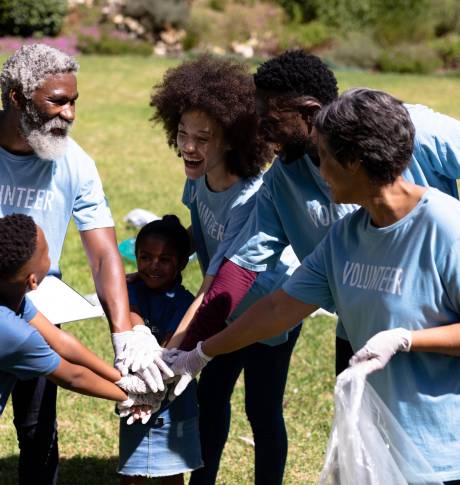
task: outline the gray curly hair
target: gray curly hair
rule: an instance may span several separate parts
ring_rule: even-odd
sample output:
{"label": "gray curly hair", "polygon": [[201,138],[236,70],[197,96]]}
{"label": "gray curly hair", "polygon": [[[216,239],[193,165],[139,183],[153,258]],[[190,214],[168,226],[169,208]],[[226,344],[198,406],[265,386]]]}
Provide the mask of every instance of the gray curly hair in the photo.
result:
{"label": "gray curly hair", "polygon": [[56,49],[43,44],[33,44],[23,46],[7,59],[0,74],[0,85],[3,108],[8,110],[10,103],[9,94],[12,89],[18,90],[23,94],[25,98],[30,99],[33,93],[43,82],[46,77],[51,75],[67,73],[77,73],[79,66],[75,59],[68,55]]}

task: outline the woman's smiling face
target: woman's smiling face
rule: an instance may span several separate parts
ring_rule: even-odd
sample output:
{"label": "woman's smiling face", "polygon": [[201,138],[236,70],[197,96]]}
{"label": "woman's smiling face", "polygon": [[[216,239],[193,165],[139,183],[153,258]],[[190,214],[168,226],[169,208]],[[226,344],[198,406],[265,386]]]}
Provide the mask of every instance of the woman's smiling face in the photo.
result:
{"label": "woman's smiling face", "polygon": [[183,159],[187,178],[195,180],[206,174],[210,174],[211,172],[225,170],[225,160],[227,147],[224,138],[222,127],[203,111],[197,110],[192,110],[184,113],[181,117],[178,128],[177,139],[177,145]]}

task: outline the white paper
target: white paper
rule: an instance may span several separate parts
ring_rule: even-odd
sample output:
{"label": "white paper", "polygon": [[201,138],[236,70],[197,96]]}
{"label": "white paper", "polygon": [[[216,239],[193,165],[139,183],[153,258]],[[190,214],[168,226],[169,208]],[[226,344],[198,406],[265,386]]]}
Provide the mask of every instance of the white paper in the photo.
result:
{"label": "white paper", "polygon": [[103,308],[99,305],[94,305],[89,302],[81,295],[68,285],[59,279],[53,276],[46,276],[42,282],[36,290],[27,293],[28,297],[40,312],[53,324],[58,324],[91,318],[100,317],[104,315]]}

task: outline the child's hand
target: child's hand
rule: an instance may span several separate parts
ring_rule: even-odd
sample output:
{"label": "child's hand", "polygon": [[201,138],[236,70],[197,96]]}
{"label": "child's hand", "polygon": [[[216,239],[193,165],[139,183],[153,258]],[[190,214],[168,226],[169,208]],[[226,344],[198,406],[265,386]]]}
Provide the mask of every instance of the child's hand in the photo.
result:
{"label": "child's hand", "polygon": [[149,420],[153,413],[153,407],[146,405],[141,406],[135,406],[130,409],[131,414],[127,420],[127,425],[130,425],[139,420],[141,420],[142,424],[146,424]]}

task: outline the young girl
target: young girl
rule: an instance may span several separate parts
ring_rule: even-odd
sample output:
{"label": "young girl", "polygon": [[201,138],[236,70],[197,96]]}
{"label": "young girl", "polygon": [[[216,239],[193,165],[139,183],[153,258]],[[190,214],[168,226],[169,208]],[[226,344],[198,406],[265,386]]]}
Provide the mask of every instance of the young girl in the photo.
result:
{"label": "young girl", "polygon": [[[169,215],[148,224],[141,229],[136,239],[135,250],[139,278],[128,284],[128,290],[132,323],[144,323],[148,326],[161,344],[165,345],[171,337],[193,299],[193,295],[181,285],[181,272],[186,266],[190,250],[190,240],[187,232],[176,216]],[[166,409],[154,414],[145,425],[138,421],[129,426],[125,417],[120,422],[120,445],[119,472],[122,476],[120,482],[123,485],[145,484],[145,477],[161,477],[161,485],[183,485],[183,472],[194,470],[202,465],[201,459],[197,416],[196,383],[189,388]]]}
{"label": "young girl", "polygon": [[[262,182],[261,171],[263,166],[271,160],[271,150],[257,137],[257,122],[255,108],[254,83],[247,67],[243,63],[207,56],[203,56],[168,71],[162,83],[154,93],[151,105],[157,109],[154,118],[164,126],[170,145],[176,148],[183,161],[186,177],[183,199],[191,214],[193,239],[204,276],[203,284],[198,295],[168,347],[176,346],[186,350],[187,337],[182,341],[185,331],[202,303],[212,291],[211,285],[228,247],[239,232],[254,207],[255,195]],[[257,343],[241,351],[214,359],[201,374],[198,390],[200,413],[200,433],[204,467],[192,473],[190,484],[205,485],[215,483],[221,455],[227,438],[230,424],[230,399],[236,380],[244,368],[246,403],[246,412],[253,431],[255,444],[255,475],[257,484],[270,485],[281,484],[287,452],[287,441],[282,404],[290,358],[300,327],[269,342]],[[266,272],[257,279],[237,312],[253,303],[256,299],[279,285],[289,270],[298,264],[296,258],[287,253],[274,271]],[[213,308],[217,318],[231,308],[233,296],[227,293]]]}

